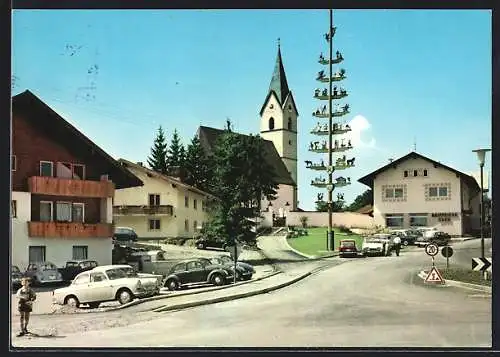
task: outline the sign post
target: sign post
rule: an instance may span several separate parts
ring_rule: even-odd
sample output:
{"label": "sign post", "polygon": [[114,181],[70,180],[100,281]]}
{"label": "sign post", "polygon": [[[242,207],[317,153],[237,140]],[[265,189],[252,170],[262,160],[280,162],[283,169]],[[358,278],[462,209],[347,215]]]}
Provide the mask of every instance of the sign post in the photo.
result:
{"label": "sign post", "polygon": [[435,244],[431,243],[432,244],[428,244],[425,248],[425,251],[427,255],[431,256],[432,260],[432,267],[426,278],[423,282],[430,283],[439,283],[444,284],[444,280],[439,272],[435,266],[435,262],[434,259],[435,255],[437,255],[439,251],[439,247]]}
{"label": "sign post", "polygon": [[236,269],[237,267],[237,260],[239,256],[241,253],[241,246],[236,243],[235,244],[235,245],[226,247],[226,251],[228,251],[233,259],[234,263],[234,273],[233,282],[236,283],[237,273]]}
{"label": "sign post", "polygon": [[453,249],[450,247],[448,246],[446,246],[442,248],[441,253],[445,258],[446,256],[446,269],[450,268],[449,267],[449,259],[453,254]]}

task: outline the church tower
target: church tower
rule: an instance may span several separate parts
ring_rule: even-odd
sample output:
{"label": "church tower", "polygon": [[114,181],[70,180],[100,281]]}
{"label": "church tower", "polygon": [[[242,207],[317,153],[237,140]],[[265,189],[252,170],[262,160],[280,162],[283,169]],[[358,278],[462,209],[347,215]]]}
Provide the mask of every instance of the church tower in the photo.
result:
{"label": "church tower", "polygon": [[298,113],[292,93],[289,89],[283,64],[279,40],[278,38],[278,51],[275,65],[267,96],[260,111],[260,135],[262,138],[273,142],[276,149],[296,185],[294,191],[293,197],[292,210],[297,209],[297,190],[298,176],[297,171],[298,125]]}

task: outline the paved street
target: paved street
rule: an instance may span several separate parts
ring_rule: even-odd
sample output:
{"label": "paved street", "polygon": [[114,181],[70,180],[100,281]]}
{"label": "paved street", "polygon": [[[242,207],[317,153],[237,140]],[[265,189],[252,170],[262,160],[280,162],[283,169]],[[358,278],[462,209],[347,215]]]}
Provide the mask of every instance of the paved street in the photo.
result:
{"label": "paved street", "polygon": [[[481,257],[481,239],[474,239],[466,241],[455,243],[451,245],[454,251],[454,255],[450,259],[449,263],[454,265],[458,265],[464,268],[471,269],[472,263],[472,258]],[[485,239],[485,257],[491,257],[492,255],[490,250],[492,246],[491,243],[491,239]],[[447,260],[441,257],[443,262]]]}
{"label": "paved street", "polygon": [[[425,286],[416,276],[417,271],[430,267],[430,260],[422,250],[407,251],[400,256],[359,259],[328,259],[342,262],[329,269],[321,271],[295,284],[277,291],[244,299],[187,309],[180,311],[159,313],[134,311],[119,312],[124,315],[128,314],[129,324],[113,328],[111,314],[102,329],[84,332],[85,328],[72,332],[59,331],[60,338],[14,338],[14,346],[117,347],[160,347],[164,346],[189,347],[254,346],[258,347],[277,346],[383,347],[393,346],[404,347],[491,347],[491,300],[457,288],[437,286]],[[36,331],[38,321],[34,319],[32,328]],[[58,316],[59,320],[73,316]],[[166,333],[165,327],[176,333]],[[93,320],[88,327],[97,322]],[[49,323],[57,324],[57,320]]]}

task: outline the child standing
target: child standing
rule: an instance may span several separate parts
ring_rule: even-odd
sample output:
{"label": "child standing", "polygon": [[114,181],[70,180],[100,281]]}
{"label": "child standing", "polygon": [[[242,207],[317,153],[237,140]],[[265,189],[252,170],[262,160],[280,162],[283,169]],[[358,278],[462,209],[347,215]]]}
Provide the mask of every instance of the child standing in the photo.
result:
{"label": "child standing", "polygon": [[22,287],[17,291],[16,296],[19,299],[18,304],[18,309],[20,313],[20,318],[21,330],[17,336],[23,336],[28,333],[27,327],[29,320],[30,314],[32,310],[32,305],[36,298],[36,294],[30,285],[30,279],[25,277],[21,281]]}

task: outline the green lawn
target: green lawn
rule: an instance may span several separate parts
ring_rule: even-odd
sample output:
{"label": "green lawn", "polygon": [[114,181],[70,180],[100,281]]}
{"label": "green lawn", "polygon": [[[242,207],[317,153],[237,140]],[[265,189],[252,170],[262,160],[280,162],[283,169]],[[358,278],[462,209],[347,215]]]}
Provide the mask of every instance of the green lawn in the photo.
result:
{"label": "green lawn", "polygon": [[[322,256],[332,253],[326,251],[327,231],[327,227],[321,227],[319,228],[308,228],[308,235],[295,238],[288,239],[288,242],[291,247],[307,255]],[[334,228],[335,233],[334,240],[334,249],[338,251],[339,241],[343,239],[352,239],[356,240],[356,245],[360,250],[363,239],[362,237],[356,234],[349,234],[341,233],[338,229]]]}

